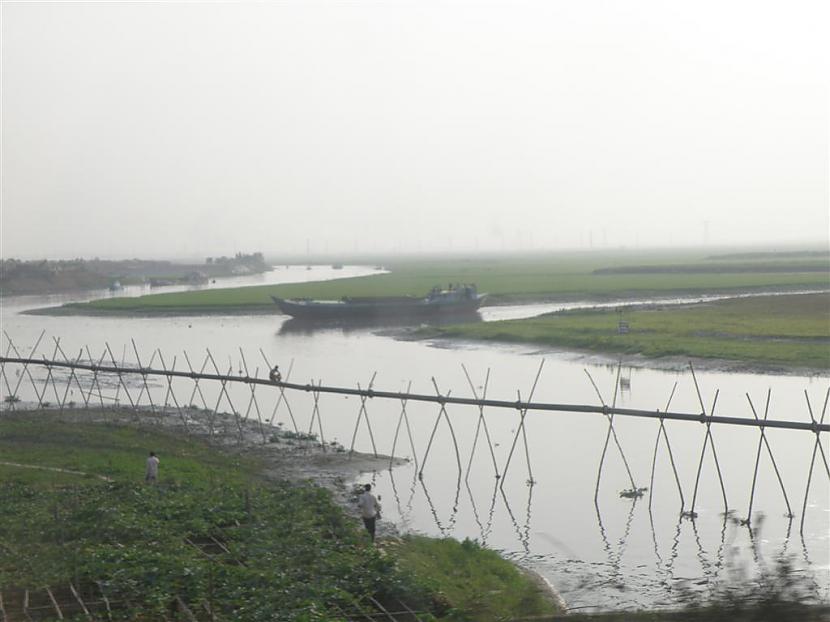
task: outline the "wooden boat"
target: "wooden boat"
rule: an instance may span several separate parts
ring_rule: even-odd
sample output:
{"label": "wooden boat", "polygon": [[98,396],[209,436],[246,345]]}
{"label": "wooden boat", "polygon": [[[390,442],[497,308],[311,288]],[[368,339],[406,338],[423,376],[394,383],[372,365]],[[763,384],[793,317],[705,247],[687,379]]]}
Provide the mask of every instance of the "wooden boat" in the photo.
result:
{"label": "wooden boat", "polygon": [[360,298],[348,297],[338,300],[284,299],[271,296],[282,313],[302,320],[363,320],[401,318],[424,318],[471,314],[475,313],[486,297],[486,294],[478,294],[475,285],[458,285],[446,289],[434,288],[424,297],[420,298],[411,296],[397,297],[370,297]]}

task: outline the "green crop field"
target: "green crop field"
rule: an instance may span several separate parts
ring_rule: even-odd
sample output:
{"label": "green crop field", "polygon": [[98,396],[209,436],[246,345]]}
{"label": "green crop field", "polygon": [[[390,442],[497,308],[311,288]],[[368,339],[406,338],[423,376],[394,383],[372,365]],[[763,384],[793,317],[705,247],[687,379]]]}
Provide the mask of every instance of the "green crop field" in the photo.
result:
{"label": "green crop field", "polygon": [[[557,313],[526,319],[449,326],[423,329],[419,334],[426,336],[529,343],[622,354],[641,354],[649,357],[684,356],[721,359],[787,367],[830,368],[830,294],[809,294],[805,295],[785,295],[732,299],[679,307],[578,311]],[[617,329],[621,319],[629,324],[629,332],[621,335]]]}
{"label": "green crop field", "polygon": [[[346,296],[384,296],[401,295],[424,296],[433,286],[451,283],[475,283],[479,291],[490,295],[489,303],[581,297],[595,298],[626,297],[679,292],[776,290],[830,287],[830,265],[825,257],[818,257],[747,260],[709,259],[699,253],[628,253],[564,254],[403,260],[388,262],[389,274],[321,282],[219,289],[149,295],[133,298],[112,298],[72,307],[75,312],[207,313],[212,312],[261,311],[273,308],[270,295],[287,298],[339,299]],[[611,268],[618,270],[627,266],[632,272],[606,273],[596,272]]]}

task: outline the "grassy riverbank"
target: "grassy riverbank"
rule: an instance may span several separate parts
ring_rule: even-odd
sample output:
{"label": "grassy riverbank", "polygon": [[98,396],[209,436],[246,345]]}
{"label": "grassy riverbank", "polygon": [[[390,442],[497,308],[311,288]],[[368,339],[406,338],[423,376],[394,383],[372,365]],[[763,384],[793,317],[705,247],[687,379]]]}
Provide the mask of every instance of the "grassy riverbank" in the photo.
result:
{"label": "grassy riverbank", "polygon": [[[610,309],[554,313],[528,319],[457,325],[429,328],[419,331],[421,336],[529,343],[610,353],[637,354],[653,358],[676,356],[720,359],[783,367],[830,368],[830,294],[806,294],[733,299],[676,307],[656,307],[618,310]],[[617,329],[621,319],[629,324],[629,332],[621,335]]]}
{"label": "grassy riverbank", "polygon": [[647,295],[689,292],[781,290],[804,288],[826,288],[830,283],[830,268],[826,257],[765,255],[754,259],[743,256],[710,258],[700,253],[681,252],[639,253],[601,253],[597,252],[430,259],[415,259],[386,262],[389,274],[321,282],[219,289],[149,295],[133,298],[112,298],[69,307],[63,312],[84,313],[141,313],[145,314],[251,312],[274,310],[270,295],[289,298],[339,299],[345,296],[422,296],[436,285],[451,283],[476,283],[480,292],[489,293],[491,303],[583,297],[592,299],[637,297]]}
{"label": "grassy riverbank", "polygon": [[[359,602],[365,615],[372,598],[388,607],[408,607],[419,612],[420,619],[459,622],[578,620],[588,622],[676,622],[782,620],[825,621],[829,611],[804,595],[802,576],[783,566],[746,585],[730,584],[712,601],[675,611],[634,612],[563,616],[536,584],[493,552],[472,542],[411,537],[386,539],[378,549],[370,545],[356,520],[345,515],[327,491],[311,484],[272,479],[261,453],[247,451],[234,453],[162,431],[123,425],[124,414],[76,412],[4,413],[0,419],[0,588],[6,619],[56,619],[54,603],[60,604],[64,620],[87,620],[80,602],[99,620],[301,620],[305,622],[342,620]],[[162,458],[159,484],[147,485],[141,481],[147,448],[153,448]],[[21,613],[27,597],[30,617]],[[391,619],[412,620],[407,614]]]}
{"label": "grassy riverbank", "polygon": [[[66,604],[77,600],[67,591],[70,583],[91,602],[105,594],[113,609],[112,619],[160,619],[180,602],[203,618],[210,609],[218,620],[335,620],[360,607],[371,609],[372,598],[389,609],[409,608],[434,615],[437,620],[490,620],[555,613],[555,609],[530,580],[491,551],[450,541],[403,537],[372,547],[357,520],[346,515],[326,490],[311,484],[266,478],[262,456],[221,451],[192,438],[181,438],[159,430],[81,420],[67,421],[54,413],[4,413],[0,421],[0,586],[8,614],[23,607],[24,590],[31,590],[30,608],[40,596],[49,608],[46,587],[64,606],[64,616],[73,612]],[[157,486],[142,483],[145,456],[150,448],[161,456],[161,477]],[[442,589],[462,577],[468,590]]]}

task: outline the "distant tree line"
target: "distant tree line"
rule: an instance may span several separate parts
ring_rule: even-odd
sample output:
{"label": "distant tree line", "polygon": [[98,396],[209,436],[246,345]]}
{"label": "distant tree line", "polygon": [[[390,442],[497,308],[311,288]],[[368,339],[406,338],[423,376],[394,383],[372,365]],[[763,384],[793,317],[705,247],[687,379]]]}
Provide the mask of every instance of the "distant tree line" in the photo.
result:
{"label": "distant tree line", "polygon": [[90,271],[86,261],[82,259],[60,260],[56,261],[44,260],[35,260],[25,261],[11,258],[13,259],[0,259],[0,280],[3,280],[22,277],[42,277],[63,272],[76,271]]}
{"label": "distant tree line", "polygon": [[245,265],[255,267],[265,267],[266,265],[262,252],[258,252],[247,254],[238,252],[232,257],[223,256],[217,257],[207,257],[205,263],[209,265]]}
{"label": "distant tree line", "polygon": [[269,269],[261,252],[249,253],[237,253],[231,257],[208,257],[204,264],[181,264],[163,260],[128,259],[124,260],[88,259],[77,258],[65,260],[36,260],[0,259],[0,291],[5,294],[40,293],[105,287],[118,280],[121,284],[134,283],[152,283],[163,280],[164,284],[201,282],[209,278],[259,273]]}

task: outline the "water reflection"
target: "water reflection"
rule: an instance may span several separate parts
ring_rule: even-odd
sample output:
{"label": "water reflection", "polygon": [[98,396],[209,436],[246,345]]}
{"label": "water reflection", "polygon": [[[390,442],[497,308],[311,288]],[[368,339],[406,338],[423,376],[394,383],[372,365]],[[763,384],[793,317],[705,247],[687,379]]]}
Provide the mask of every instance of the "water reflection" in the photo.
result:
{"label": "water reflection", "polygon": [[714,579],[717,581],[724,566],[724,560],[726,540],[727,528],[728,522],[730,518],[730,514],[728,512],[724,514],[724,519],[722,523],[720,544],[715,555],[714,569]]}
{"label": "water reflection", "polygon": [[528,484],[528,499],[527,503],[525,521],[523,525],[519,524],[512,511],[507,496],[504,491],[503,487],[499,486],[499,490],[506,510],[517,535],[517,538],[526,556],[530,554],[530,525],[532,498],[534,486]]}
{"label": "water reflection", "polygon": [[495,511],[496,501],[499,489],[499,485],[497,481],[494,485],[490,502],[486,524],[482,524],[477,508],[474,495],[469,485],[468,480],[465,480],[465,486],[468,493],[475,521],[479,528],[481,537],[480,540],[483,546],[486,546],[489,537],[492,529],[493,520]]}
{"label": "water reflection", "polygon": [[595,501],[595,506],[597,522],[601,539],[608,558],[608,564],[611,574],[610,582],[619,590],[625,589],[625,581],[621,570],[622,558],[630,532],[636,506],[638,499],[633,497],[623,532],[615,548],[612,547],[602,520],[602,515],[599,503]]}
{"label": "water reflection", "polygon": [[664,574],[665,578],[660,582],[667,592],[671,592],[675,580],[674,573],[674,566],[679,553],[679,547],[682,524],[682,517],[679,517],[675,527],[669,559],[665,564],[660,552],[657,536],[657,532],[654,522],[654,516],[649,505],[649,521],[653,544],[656,562],[655,571],[656,575]]}
{"label": "water reflection", "polygon": [[399,515],[403,523],[406,525],[410,524],[410,520],[413,508],[413,502],[416,490],[418,479],[414,472],[409,487],[409,496],[406,504],[402,506],[395,480],[394,469],[389,468],[389,478]]}
{"label": "water reflection", "polygon": [[[720,573],[724,565],[724,557],[726,540],[727,528],[730,521],[728,513],[724,513],[720,533],[720,543],[714,555],[714,560],[710,561],[700,535],[698,528],[697,521],[693,519],[689,521],[692,527],[694,539],[697,546],[697,555],[703,574],[704,579],[698,582],[699,585],[703,585],[711,594],[714,589]],[[758,557],[754,559],[758,564]]]}
{"label": "water reflection", "polygon": [[[802,533],[800,534],[800,538],[803,557],[805,564],[805,574],[811,585],[811,591],[818,600],[827,600],[830,595],[830,585],[825,586],[825,593],[822,595],[822,589],[817,579],[817,574],[815,570],[809,554],[807,544]],[[824,571],[826,574],[826,569]]]}
{"label": "water reflection", "polygon": [[[583,578],[571,589],[590,598],[596,598],[597,591],[610,589],[620,596],[616,606],[638,606],[645,592],[649,593],[649,602],[664,606],[673,604],[672,596],[679,581],[683,582],[685,589],[710,595],[716,592],[727,568],[736,569],[737,557],[730,566],[726,554],[740,552],[736,542],[739,521],[730,513],[721,513],[715,527],[707,520],[701,530],[701,519],[687,520],[678,515],[670,529],[658,529],[654,512],[645,507],[652,546],[653,571],[646,571],[641,549],[629,555],[632,538],[636,539],[634,524],[637,519],[640,498],[631,498],[622,519],[611,522],[623,528],[618,537],[609,535],[607,517],[600,503],[594,504],[597,531],[605,557],[605,563],[586,563],[563,542],[546,532],[532,532],[532,520],[535,486],[527,486],[527,497],[523,512],[517,512],[515,505],[521,486],[501,488],[497,480],[488,494],[465,483],[471,517],[484,546],[491,542],[497,507],[501,506],[517,547],[512,549],[511,557],[546,568],[557,567],[560,581],[573,581],[583,572]],[[443,485],[436,488],[423,479],[414,478],[412,482],[418,481],[437,532],[443,537],[458,537],[456,521],[459,515],[459,478],[453,491]],[[768,570],[759,533],[764,521],[762,514],[754,526],[747,529],[751,565],[754,573],[762,573]],[[681,579],[677,572],[684,526],[689,523],[694,553],[690,552],[697,561],[701,570],[699,574],[685,572]],[[802,540],[802,549],[811,592],[819,597],[821,588],[807,554],[808,548]],[[531,542],[532,533],[553,546],[555,551],[545,554],[538,554],[539,545]],[[772,556],[777,559],[785,557],[791,531],[791,521],[780,551]],[[667,554],[661,552],[658,530],[669,536]],[[409,508],[398,508],[407,522],[412,509],[411,494]],[[451,508],[449,515],[441,514],[442,498]],[[705,543],[707,533],[718,538],[713,544]],[[610,514],[618,516],[618,508],[612,506]],[[559,549],[567,555],[567,560],[558,554]]]}
{"label": "water reflection", "polygon": [[452,509],[447,521],[446,525],[442,522],[430,495],[427,487],[422,477],[418,478],[420,482],[423,493],[436,526],[443,537],[450,537],[453,533],[454,528],[459,507],[459,503],[461,484],[460,472],[456,483],[455,496],[452,503]]}
{"label": "water reflection", "polygon": [[525,551],[528,555],[530,552],[530,538],[532,498],[533,496],[534,488],[531,484],[528,488],[528,496],[526,508],[526,518],[523,530],[523,537],[522,541],[524,545]]}

